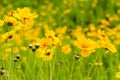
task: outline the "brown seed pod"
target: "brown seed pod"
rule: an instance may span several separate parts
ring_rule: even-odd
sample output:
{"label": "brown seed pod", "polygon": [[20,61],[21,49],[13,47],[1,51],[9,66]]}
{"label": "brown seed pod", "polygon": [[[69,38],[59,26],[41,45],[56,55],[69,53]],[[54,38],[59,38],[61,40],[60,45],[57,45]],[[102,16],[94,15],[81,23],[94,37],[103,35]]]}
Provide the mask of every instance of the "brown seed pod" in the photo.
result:
{"label": "brown seed pod", "polygon": [[20,55],[16,55],[16,59],[20,59]]}

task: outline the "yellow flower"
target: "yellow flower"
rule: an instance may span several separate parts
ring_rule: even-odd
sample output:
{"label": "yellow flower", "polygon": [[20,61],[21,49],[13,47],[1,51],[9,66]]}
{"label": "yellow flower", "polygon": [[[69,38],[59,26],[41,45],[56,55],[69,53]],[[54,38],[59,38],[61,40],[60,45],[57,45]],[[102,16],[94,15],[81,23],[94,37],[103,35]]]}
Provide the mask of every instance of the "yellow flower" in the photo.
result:
{"label": "yellow flower", "polygon": [[9,39],[12,39],[16,31],[15,30],[11,30],[13,31],[10,31],[6,33],[1,36],[1,41],[5,41]]}
{"label": "yellow flower", "polygon": [[64,16],[65,14],[69,14],[71,11],[71,9],[67,9],[63,11]]}
{"label": "yellow flower", "polygon": [[15,15],[16,11],[12,10],[8,12],[7,15],[7,16],[12,17],[14,13]]}
{"label": "yellow flower", "polygon": [[54,51],[55,50],[49,49],[48,48],[44,55],[43,59],[46,61],[50,61],[53,57]]}
{"label": "yellow flower", "polygon": [[81,55],[84,57],[88,57],[93,51],[94,53],[96,46],[97,48],[96,42],[90,39],[85,38],[85,36],[80,36],[80,38],[79,36],[75,42],[74,41],[75,46],[76,46],[81,49]]}
{"label": "yellow flower", "polygon": [[7,53],[3,53],[1,54],[2,60],[7,60],[9,56],[9,54]]}
{"label": "yellow flower", "polygon": [[2,20],[0,20],[0,26],[3,26],[4,25],[4,21]]}
{"label": "yellow flower", "polygon": [[44,49],[44,50],[40,48],[37,50],[37,56],[38,58],[42,58],[46,61],[50,61],[53,57],[53,56],[54,52],[53,54],[54,50],[55,49],[46,49],[48,50]]}
{"label": "yellow flower", "polygon": [[46,31],[45,34],[46,38],[53,38],[55,35],[54,31],[50,30]]}
{"label": "yellow flower", "polygon": [[120,78],[120,72],[117,72],[116,74],[116,78]]}
{"label": "yellow flower", "polygon": [[40,48],[44,49],[43,50],[47,49],[48,46],[52,44],[52,41],[48,40],[50,39],[43,38],[41,39],[39,39],[38,42],[40,44]]}
{"label": "yellow flower", "polygon": [[39,58],[43,58],[45,53],[46,49],[39,48],[37,51],[37,57]]}
{"label": "yellow flower", "polygon": [[81,27],[82,26],[76,26],[76,29],[71,31],[71,35],[76,38],[79,36],[83,35],[83,31]]}
{"label": "yellow flower", "polygon": [[96,62],[95,65],[98,66],[102,66],[103,64],[103,62]]}
{"label": "yellow flower", "polygon": [[57,37],[53,37],[52,42],[53,40],[53,44],[57,46],[61,46],[62,44],[61,40]]}
{"label": "yellow flower", "polygon": [[33,25],[34,24],[34,20],[33,19],[38,17],[39,16],[35,13],[31,13],[29,8],[27,7],[23,7],[25,8],[18,8],[16,13],[13,14],[14,17],[22,21],[22,25],[23,24]]}
{"label": "yellow flower", "polygon": [[24,46],[20,46],[22,47],[20,48],[22,51],[26,51],[28,49]]}
{"label": "yellow flower", "polygon": [[120,65],[119,63],[118,68],[120,71]]}
{"label": "yellow flower", "polygon": [[13,50],[13,51],[16,55],[19,51],[19,48],[17,47],[16,46]]}
{"label": "yellow flower", "polygon": [[71,51],[70,45],[66,45],[62,47],[62,52],[65,54],[69,54]]}
{"label": "yellow flower", "polygon": [[48,42],[57,46],[61,46],[62,43],[61,42],[59,38],[55,36],[55,35],[54,31],[50,30],[49,30],[45,32],[46,39],[48,39]]}
{"label": "yellow flower", "polygon": [[5,15],[4,20],[7,24],[9,26],[15,26],[13,25],[17,24],[17,20],[13,17],[6,16]]}
{"label": "yellow flower", "polygon": [[7,53],[9,53],[13,50],[10,48],[6,48],[5,51]]}
{"label": "yellow flower", "polygon": [[89,27],[90,31],[95,31],[96,29],[95,25],[93,24],[89,24]]}
{"label": "yellow flower", "polygon": [[103,19],[99,22],[104,25],[109,26],[110,24],[107,20]]}
{"label": "yellow flower", "polygon": [[107,36],[103,31],[99,30],[98,33],[98,35],[97,35],[100,40],[100,42],[101,46],[109,50],[113,53],[117,52],[117,50],[113,44],[112,44]]}
{"label": "yellow flower", "polygon": [[27,60],[26,56],[25,58],[24,56],[22,59],[22,63],[23,61],[25,63]]}
{"label": "yellow flower", "polygon": [[17,30],[24,30],[22,31],[27,30],[28,30],[33,26],[28,26],[27,24],[23,24],[19,22],[20,23],[16,26],[15,27],[14,29]]}

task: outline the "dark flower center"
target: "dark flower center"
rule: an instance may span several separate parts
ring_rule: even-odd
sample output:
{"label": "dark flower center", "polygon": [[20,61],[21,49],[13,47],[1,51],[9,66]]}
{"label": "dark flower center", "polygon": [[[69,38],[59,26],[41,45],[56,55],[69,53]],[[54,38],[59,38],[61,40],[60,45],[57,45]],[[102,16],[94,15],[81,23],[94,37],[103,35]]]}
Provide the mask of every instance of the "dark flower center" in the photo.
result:
{"label": "dark flower center", "polygon": [[49,56],[50,54],[50,52],[47,52],[45,55]]}
{"label": "dark flower center", "polygon": [[14,36],[11,35],[9,35],[8,38],[10,39]]}
{"label": "dark flower center", "polygon": [[8,26],[12,26],[14,24],[10,22],[7,23]]}

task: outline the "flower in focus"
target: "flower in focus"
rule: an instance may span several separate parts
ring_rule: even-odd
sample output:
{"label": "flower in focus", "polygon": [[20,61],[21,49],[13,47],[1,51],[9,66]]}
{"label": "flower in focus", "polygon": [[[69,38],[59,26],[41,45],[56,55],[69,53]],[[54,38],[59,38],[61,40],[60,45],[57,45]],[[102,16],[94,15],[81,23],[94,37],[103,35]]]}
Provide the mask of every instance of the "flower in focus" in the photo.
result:
{"label": "flower in focus", "polygon": [[16,13],[13,14],[14,17],[20,20],[22,24],[33,25],[34,24],[34,20],[33,19],[38,17],[39,16],[35,13],[31,13],[29,8],[27,7],[23,7],[25,8],[18,8]]}
{"label": "flower in focus", "polygon": [[75,46],[76,46],[81,49],[81,54],[83,57],[87,57],[93,52],[94,52],[97,47],[96,42],[90,39],[85,38],[85,36],[80,36],[80,38],[79,36],[75,42],[74,41]]}

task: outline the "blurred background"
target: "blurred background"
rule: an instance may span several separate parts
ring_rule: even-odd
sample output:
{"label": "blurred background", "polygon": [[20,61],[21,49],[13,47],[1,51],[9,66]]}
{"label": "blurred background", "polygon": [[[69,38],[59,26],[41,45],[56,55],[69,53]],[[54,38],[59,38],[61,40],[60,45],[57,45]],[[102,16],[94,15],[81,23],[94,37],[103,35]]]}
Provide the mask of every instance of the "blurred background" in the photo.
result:
{"label": "blurred background", "polygon": [[100,24],[100,20],[103,19],[105,19],[104,22],[109,20],[110,22],[111,20],[109,27],[114,27],[118,22],[119,24],[120,8],[120,1],[118,0],[1,0],[0,5],[0,18],[3,18],[3,14],[7,14],[5,13],[13,9],[14,10],[18,8],[27,7],[33,8],[32,9],[32,10],[37,12],[39,16],[39,22],[48,22],[54,27],[60,26],[67,25],[72,28],[73,28],[77,25],[82,25],[82,27],[85,27],[91,23],[97,26],[98,25]]}

